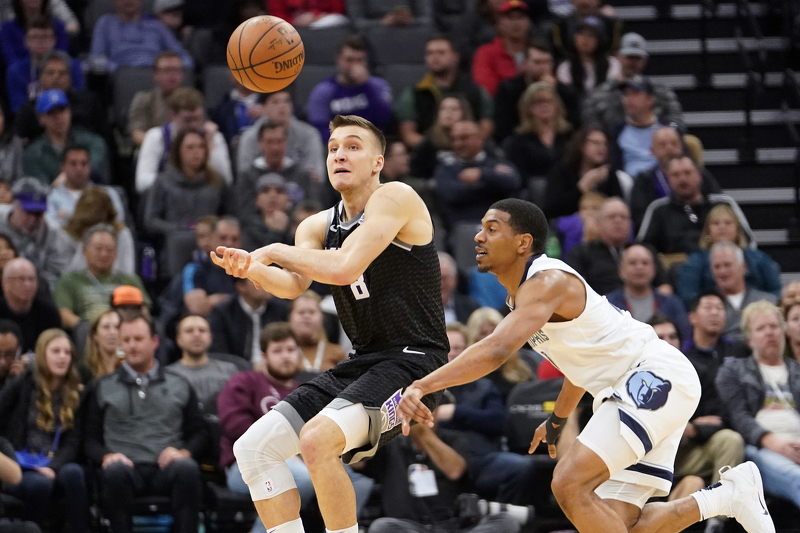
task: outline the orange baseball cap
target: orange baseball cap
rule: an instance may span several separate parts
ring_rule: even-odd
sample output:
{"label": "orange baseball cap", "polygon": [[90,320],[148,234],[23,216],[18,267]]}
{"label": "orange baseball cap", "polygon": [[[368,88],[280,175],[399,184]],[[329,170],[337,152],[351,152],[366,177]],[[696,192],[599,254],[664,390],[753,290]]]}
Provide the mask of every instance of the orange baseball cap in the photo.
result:
{"label": "orange baseball cap", "polygon": [[121,285],[114,289],[112,296],[112,305],[115,307],[123,305],[143,305],[144,303],[143,295],[140,289],[136,287],[128,285]]}

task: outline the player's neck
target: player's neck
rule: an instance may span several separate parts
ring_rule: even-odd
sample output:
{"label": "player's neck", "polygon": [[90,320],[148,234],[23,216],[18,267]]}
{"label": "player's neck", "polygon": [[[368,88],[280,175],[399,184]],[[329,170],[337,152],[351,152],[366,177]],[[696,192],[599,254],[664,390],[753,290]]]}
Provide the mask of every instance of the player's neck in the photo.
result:
{"label": "player's neck", "polygon": [[505,270],[493,269],[492,271],[496,276],[498,280],[506,289],[510,298],[514,300],[517,291],[525,274],[529,257],[524,257],[517,260]]}
{"label": "player's neck", "polygon": [[358,188],[352,191],[343,192],[342,197],[345,219],[348,221],[364,210],[367,202],[373,193],[380,187],[380,183],[377,179],[362,187]]}

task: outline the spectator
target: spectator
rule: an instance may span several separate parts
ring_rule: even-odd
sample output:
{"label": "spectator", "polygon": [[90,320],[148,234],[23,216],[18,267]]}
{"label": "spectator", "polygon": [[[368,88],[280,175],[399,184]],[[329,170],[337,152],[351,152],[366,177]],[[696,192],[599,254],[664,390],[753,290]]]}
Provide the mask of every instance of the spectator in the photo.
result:
{"label": "spectator", "polygon": [[63,496],[67,531],[89,531],[89,504],[83,468],[77,462],[80,454],[82,406],[82,387],[76,367],[74,348],[66,333],[59,329],[47,329],[37,339],[34,366],[3,389],[0,399],[0,434],[11,441],[14,449],[50,459],[45,466],[26,466],[20,483],[12,488],[12,494],[23,501],[25,519],[43,526],[53,506],[56,494]]}
{"label": "spectator", "polygon": [[800,362],[800,303],[794,302],[784,307],[784,316],[787,324],[786,333],[786,342],[785,357],[788,359],[793,359]]}
{"label": "spectator", "polygon": [[345,13],[345,4],[343,0],[267,0],[266,5],[269,13],[285,20],[298,27],[324,27],[349,23]]}
{"label": "spectator", "polygon": [[[47,211],[45,216],[52,222],[63,228],[70,220],[74,214],[76,205],[82,195],[92,183],[90,181],[90,156],[89,151],[84,145],[67,145],[61,153],[61,169],[60,176],[64,176],[61,183],[51,189],[47,197]],[[118,222],[124,223],[126,213],[118,192],[111,187],[102,186],[102,188],[110,198],[116,211]]]}
{"label": "spectator", "polygon": [[[654,132],[663,127],[654,112],[654,105],[653,86],[649,79],[642,76],[638,76],[625,81],[621,86],[623,93],[623,103],[625,110],[625,121],[613,126],[610,135],[611,143],[610,162],[612,169],[622,169],[628,176],[633,177],[655,166],[659,161],[652,152],[653,138]],[[626,196],[630,197],[630,188],[628,188]]]}
{"label": "spectator", "polygon": [[742,314],[742,310],[751,303],[764,300],[774,305],[777,301],[777,297],[770,293],[764,292],[747,285],[745,279],[745,274],[747,267],[742,249],[729,241],[720,241],[712,246],[709,253],[709,259],[712,273],[717,289],[724,297],[726,310],[726,320],[723,334],[741,340],[744,333],[740,327]]}
{"label": "spectator", "polygon": [[0,104],[0,180],[6,187],[8,192],[10,192],[10,185],[14,183],[22,174],[22,164],[23,142],[19,137],[15,136],[10,121],[7,124],[5,111]]}
{"label": "spectator", "polygon": [[609,171],[608,156],[608,142],[605,133],[595,126],[586,126],[575,133],[567,146],[563,160],[552,168],[548,176],[547,187],[544,211],[548,218],[571,215],[578,211],[579,201],[582,195],[590,191],[597,191],[608,197],[621,195],[621,189],[615,174]]}
{"label": "spectator", "polygon": [[289,303],[273,296],[246,279],[235,279],[236,295],[213,307],[209,319],[212,335],[211,351],[237,355],[255,364],[261,361],[261,352],[259,345],[259,335],[264,326],[270,323],[285,321],[289,314]]}
{"label": "spectator", "polygon": [[368,120],[383,131],[388,126],[392,115],[392,97],[390,85],[381,78],[370,75],[367,64],[367,53],[365,44],[357,35],[344,40],[339,49],[336,62],[338,73],[320,82],[312,91],[308,100],[308,120],[319,131],[321,139],[326,144],[330,135],[329,122],[337,115],[358,115]]}
{"label": "spectator", "polygon": [[7,319],[0,319],[0,390],[15,377],[22,373],[25,369],[25,363],[21,360],[22,350],[22,332],[18,324],[11,320]]}
{"label": "spectator", "polygon": [[[8,92],[8,97],[12,112],[17,113],[30,98],[34,100],[42,93],[42,88],[39,84],[40,69],[43,64],[43,59],[54,51],[55,39],[52,20],[46,16],[42,16],[33,20],[25,32],[25,42],[26,52],[25,56],[14,60],[8,64],[6,75],[6,84]],[[76,88],[83,88],[84,84],[83,72],[79,61],[70,59],[67,55],[68,72],[71,72]]]}
{"label": "spectator", "polygon": [[789,281],[784,287],[781,294],[781,305],[785,306],[795,302],[800,302],[800,281]]}
{"label": "spectator", "polygon": [[424,136],[434,123],[436,118],[436,110],[443,99],[451,95],[464,97],[468,102],[474,118],[480,123],[482,131],[488,136],[492,132],[493,101],[485,89],[476,85],[469,77],[459,71],[459,55],[452,40],[443,34],[429,38],[426,44],[425,57],[427,73],[419,82],[406,88],[400,95],[395,107],[395,111],[399,124],[399,135],[409,149],[417,147],[423,140]]}
{"label": "spectator", "polygon": [[[182,286],[183,302],[188,313],[207,317],[213,308],[235,293],[234,279],[212,263],[209,254],[219,246],[231,248],[240,248],[242,244],[241,235],[241,230],[238,220],[232,217],[223,217],[210,224],[211,232],[209,245],[205,245],[198,232],[198,242],[202,253],[197,259],[184,267],[182,274]],[[199,223],[195,228],[196,232],[203,226]]]}
{"label": "spectator", "polygon": [[144,140],[146,133],[152,128],[160,127],[171,121],[169,102],[170,96],[183,84],[184,78],[183,62],[180,55],[175,52],[168,50],[157,54],[153,63],[153,77],[156,86],[152,89],[147,91],[140,91],[135,94],[128,111],[128,129],[135,145],[140,146]]}
{"label": "spectator", "polygon": [[[582,111],[582,118],[585,123],[599,123],[606,129],[625,121],[625,112],[623,104],[623,84],[632,78],[643,75],[648,59],[645,40],[640,34],[631,32],[622,36],[618,58],[621,68],[620,75],[616,78],[608,79],[596,87],[587,95]],[[679,127],[684,127],[682,107],[674,91],[665,85],[656,83],[651,80],[654,102],[654,112],[661,123],[669,125],[675,124]]]}
{"label": "spectator", "polygon": [[[391,137],[387,139],[387,145],[384,157],[384,165],[381,171],[381,181],[385,183],[393,181],[399,181],[411,186],[429,207],[432,211],[433,203],[433,198],[430,184],[427,179],[421,178],[411,175],[410,154],[404,143],[398,138]],[[434,223],[436,226],[436,212],[430,213],[434,219]]]}
{"label": "spectator", "polygon": [[13,196],[11,193],[11,184],[5,181],[0,181],[0,205],[7,205],[13,203]]}
{"label": "spectator", "polygon": [[660,313],[656,313],[646,322],[652,326],[658,338],[667,342],[680,351],[683,341],[680,331],[674,321],[665,315]]}
{"label": "spectator", "polygon": [[[107,309],[110,296],[115,288],[122,285],[135,286],[144,292],[142,281],[137,275],[126,274],[113,269],[117,247],[117,234],[113,226],[101,223],[87,229],[83,236],[83,252],[86,258],[87,266],[85,270],[66,273],[59,279],[54,292],[54,300],[59,309],[62,322],[66,328],[72,330],[82,321],[88,322]],[[150,305],[149,297],[145,294],[145,304]]]}
{"label": "spectator", "polygon": [[[27,46],[27,31],[38,19],[46,19],[53,31],[51,39],[54,47],[63,51],[67,51],[69,42],[67,32],[75,34],[78,30],[78,23],[77,19],[65,2],[59,0],[35,2],[12,1],[13,16],[9,18],[2,17],[5,21],[0,26],[0,45],[6,65],[10,65],[15,61],[29,57]],[[68,28],[65,23],[69,24]]]}
{"label": "spectator", "polygon": [[120,350],[119,327],[121,320],[120,315],[114,310],[110,309],[97,315],[90,323],[87,338],[84,362],[94,379],[99,379],[105,375],[114,373],[124,360],[124,353]]}
{"label": "spectator", "polygon": [[710,289],[700,293],[690,306],[688,318],[692,326],[692,335],[686,339],[681,348],[684,353],[697,366],[706,366],[714,364],[716,368],[729,359],[746,357],[750,354],[750,350],[746,344],[722,334],[726,323],[726,305],[725,298],[717,291]]}
{"label": "spectator", "polygon": [[521,72],[514,77],[500,83],[495,99],[495,123],[494,136],[497,141],[501,142],[512,134],[520,122],[519,101],[526,89],[534,83],[545,82],[551,86],[559,97],[564,110],[565,119],[574,127],[580,126],[579,108],[580,104],[576,93],[573,88],[558,81],[554,75],[552,50],[546,42],[539,40],[534,40],[527,47],[525,60],[521,67]]}
{"label": "spectator", "polygon": [[688,338],[691,333],[691,328],[687,318],[686,309],[678,297],[671,294],[663,294],[659,291],[653,291],[653,285],[656,275],[656,259],[650,249],[642,245],[634,244],[625,249],[622,253],[619,265],[619,276],[624,286],[607,295],[608,301],[619,308],[628,310],[634,318],[642,322],[647,322],[655,313],[662,313],[674,321],[678,326],[684,339]]}
{"label": "spectator", "polygon": [[208,322],[204,317],[197,315],[187,315],[178,323],[177,330],[176,343],[181,350],[181,359],[167,367],[185,378],[192,386],[202,406],[216,404],[216,398],[231,376],[238,372],[237,366],[232,363],[209,357],[208,350],[212,341],[210,329]]}
{"label": "spectator", "polygon": [[300,167],[306,169],[314,179],[324,183],[327,178],[327,172],[324,166],[323,146],[318,131],[311,125],[301,121],[294,117],[292,99],[289,89],[284,89],[279,91],[266,95],[263,105],[263,116],[252,126],[242,133],[237,150],[236,165],[237,171],[241,173],[252,166],[257,158],[263,156],[259,146],[259,141],[262,123],[269,121],[280,124],[285,128],[287,137],[286,155]]}
{"label": "spectator", "polygon": [[783,357],[783,340],[785,325],[780,309],[767,302],[755,302],[747,306],[742,313],[742,330],[753,353],[751,358],[728,360],[719,370],[716,379],[716,388],[722,402],[727,408],[733,428],[741,434],[745,442],[745,459],[755,462],[761,473],[765,493],[788,499],[800,509],[800,423],[797,410],[800,403],[800,363]]}
{"label": "spectator", "polygon": [[[441,428],[458,431],[469,440],[469,451],[466,461],[475,487],[482,496],[504,503],[525,505],[529,503],[531,484],[532,486],[533,463],[529,457],[502,451],[500,443],[503,431],[505,416],[503,401],[499,391],[488,378],[481,378],[476,381],[447,389],[454,402],[441,405],[435,411],[435,419]],[[459,354],[452,347],[447,359],[454,360]],[[463,329],[458,333],[451,331],[448,336],[459,334],[465,337]]]}
{"label": "spectator", "polygon": [[202,217],[211,214],[222,215],[228,210],[228,190],[223,179],[212,166],[209,157],[209,148],[206,137],[193,130],[183,130],[178,133],[170,150],[169,165],[157,178],[147,196],[145,207],[144,225],[148,232],[165,237],[173,232],[190,229]]}
{"label": "spectator", "polygon": [[256,224],[261,218],[254,200],[257,196],[256,183],[261,176],[268,173],[277,173],[293,184],[291,194],[293,202],[307,198],[322,202],[329,206],[330,190],[327,180],[318,180],[304,167],[287,156],[288,138],[285,127],[279,123],[269,120],[261,123],[258,129],[258,144],[261,154],[248,168],[240,168],[234,188],[236,212],[246,225]]}
{"label": "spectator", "polygon": [[698,168],[689,156],[681,155],[672,158],[667,162],[665,168],[671,192],[670,196],[654,200],[648,207],[638,233],[637,240],[651,245],[661,254],[689,254],[698,249],[701,232],[709,212],[716,204],[728,203],[736,215],[749,239],[753,242],[752,233],[744,216],[735,200],[724,194],[704,194],[701,187],[702,179]]}
{"label": "spectator", "polygon": [[142,17],[141,12],[142,0],[114,0],[116,14],[104,14],[97,20],[93,31],[90,54],[93,60],[104,65],[107,70],[112,72],[121,66],[143,67],[152,65],[158,53],[167,50],[173,51],[180,56],[184,67],[190,68],[194,66],[192,58],[171,33],[161,22],[152,18]]}
{"label": "spectator", "polygon": [[[630,201],[633,220],[636,227],[640,227],[647,208],[652,201],[668,196],[672,193],[666,171],[666,166],[672,158],[686,154],[685,148],[680,133],[672,127],[666,126],[658,129],[652,134],[652,145],[650,149],[657,162],[652,168],[641,172],[635,176]],[[704,166],[700,171],[702,180],[701,187],[702,194],[721,193],[721,189],[716,180]]]}
{"label": "spectator", "polygon": [[347,356],[339,345],[328,341],[323,322],[323,313],[320,307],[321,299],[317,293],[309,290],[291,302],[289,322],[301,353],[300,364],[300,369],[311,372],[323,372],[331,368],[341,361],[347,359]]}
{"label": "spectator", "polygon": [[[87,90],[79,88],[73,85],[74,70],[81,72],[80,63],[61,51],[55,50],[44,55],[39,63],[40,69],[38,76],[38,90],[36,94],[53,89],[61,90],[67,96],[72,114],[72,123],[76,126],[101,136],[108,134],[107,112],[94,94]],[[41,135],[44,131],[36,113],[37,98],[33,97],[27,100],[19,109],[15,118],[14,124],[17,135],[27,142]]]}
{"label": "spectator", "polygon": [[347,14],[354,23],[357,29],[364,30],[381,26],[397,26],[402,27],[412,25],[418,27],[428,28],[433,26],[433,3],[426,1],[414,1],[403,4],[395,5],[390,3],[378,4],[363,0],[347,1]]}
{"label": "spectator", "polygon": [[51,301],[37,296],[38,281],[36,269],[30,261],[24,258],[19,258],[9,261],[3,271],[2,283],[4,296],[0,301],[0,319],[10,320],[18,325],[22,333],[21,338],[21,349],[22,353],[33,351],[39,334],[48,328],[61,328],[61,321],[58,309]]}
{"label": "spectator", "polygon": [[572,215],[559,217],[554,222],[554,229],[561,245],[561,257],[567,257],[570,251],[581,242],[590,242],[598,237],[597,224],[597,214],[602,204],[606,200],[606,196],[600,193],[591,190],[586,193],[582,194],[579,201],[578,212]]}
{"label": "spectator", "polygon": [[454,124],[463,121],[472,121],[474,117],[468,102],[463,97],[453,95],[443,98],[439,104],[435,122],[425,134],[423,140],[416,146],[411,163],[411,174],[427,180],[434,175],[441,154],[452,150],[452,128]]}
{"label": "spectator", "polygon": [[242,132],[253,125],[257,119],[263,115],[262,95],[246,87],[233,78],[232,74],[228,74],[232,81],[233,88],[225,94],[212,113],[212,117],[215,123],[219,125],[221,131],[232,151],[238,144],[239,138]]}
{"label": "spectator", "polygon": [[[210,166],[228,184],[233,183],[230,159],[226,143],[216,124],[210,121],[203,121],[204,113],[203,95],[193,87],[179,87],[169,96],[170,122],[162,126],[149,129],[143,139],[136,168],[136,192],[142,193],[150,189],[159,173],[167,169],[173,145],[180,131],[189,130],[200,133],[204,139]],[[119,2],[140,0],[116,0]]]}
{"label": "spectator", "polygon": [[733,209],[727,204],[720,204],[713,207],[707,217],[699,243],[699,250],[691,254],[680,269],[676,286],[676,292],[685,301],[690,301],[703,291],[714,287],[715,283],[709,260],[709,248],[718,242],[727,241],[734,243],[742,249],[746,265],[745,284],[759,290],[772,293],[776,298],[781,295],[780,268],[776,262],[765,253],[753,247],[748,247],[744,231]]}
{"label": "spectator", "polygon": [[[15,452],[12,445],[7,439],[0,437],[0,481],[6,486],[11,486],[18,485],[22,478],[22,471],[16,460]],[[4,518],[0,520],[0,532],[5,533],[41,533],[41,531],[35,523],[29,521],[20,523]],[[5,509],[2,501],[0,501],[0,516],[7,517],[7,512]]]}
{"label": "spectator", "polygon": [[207,450],[209,435],[195,394],[188,381],[171,370],[162,368],[154,356],[159,342],[150,319],[141,313],[123,319],[120,328],[121,346],[126,355],[125,360],[115,372],[97,381],[87,400],[85,451],[88,458],[101,468],[100,477],[103,509],[114,533],[131,533],[133,497],[144,494],[158,494],[170,496],[174,520],[173,530],[177,533],[196,533],[202,496],[202,481],[200,469],[195,459]]}
{"label": "spectator", "polygon": [[101,223],[111,225],[117,233],[117,255],[112,269],[130,275],[135,274],[135,245],[132,233],[119,219],[118,213],[111,196],[106,188],[97,186],[86,188],[75,204],[74,210],[64,229],[76,246],[72,259],[64,272],[71,272],[86,269],[86,259],[83,248],[84,233],[91,227]]}
{"label": "spectator", "polygon": [[290,202],[288,194],[289,185],[281,175],[276,173],[268,173],[259,177],[254,188],[256,192],[255,203],[258,213],[257,219],[251,219],[244,229],[243,241],[246,249],[255,249],[277,242],[289,244],[293,241],[292,227],[289,215]]}
{"label": "spectator", "polygon": [[571,86],[581,98],[587,93],[608,79],[617,78],[621,72],[621,67],[619,62],[615,57],[607,55],[607,50],[602,45],[605,37],[602,20],[595,16],[589,16],[578,21],[572,38],[573,48],[567,55],[567,59],[560,63],[556,71],[556,77],[561,83]]}
{"label": "spectator", "polygon": [[26,175],[33,176],[49,186],[55,180],[61,171],[61,153],[67,145],[83,145],[89,150],[92,173],[96,180],[104,183],[108,182],[109,174],[108,150],[105,141],[98,135],[73,125],[70,104],[64,92],[58,89],[52,89],[42,93],[37,99],[36,108],[38,119],[44,129],[44,133],[30,143],[23,152],[23,169]]}
{"label": "spectator", "polygon": [[502,2],[496,12],[495,23],[497,35],[492,41],[477,48],[472,60],[472,79],[494,97],[501,82],[517,75],[523,62],[529,40],[530,28],[530,20],[527,15],[528,5],[520,0],[507,0]]}
{"label": "spectator", "polygon": [[560,59],[574,52],[574,36],[580,23],[586,18],[593,17],[597,19],[602,30],[603,39],[600,45],[605,53],[614,53],[618,49],[623,22],[615,18],[611,6],[600,0],[572,0],[571,5],[559,9],[549,3],[551,11],[558,16],[551,26],[551,36],[556,54]]}
{"label": "spectator", "polygon": [[182,30],[190,30],[190,28],[185,28],[183,14],[184,4],[184,0],[156,0],[153,4],[153,13],[160,22],[172,33],[176,40],[180,41],[188,32]]}
{"label": "spectator", "polygon": [[435,193],[445,225],[450,231],[460,222],[477,222],[494,201],[514,195],[520,190],[521,182],[519,175],[514,168],[484,151],[484,139],[477,124],[471,121],[461,121],[452,126],[453,152],[443,156],[434,175],[436,186]]}
{"label": "spectator", "polygon": [[445,312],[445,320],[447,324],[457,322],[462,323],[466,323],[472,313],[479,307],[478,303],[468,295],[463,294],[458,291],[458,279],[459,275],[456,263],[452,256],[444,252],[438,252],[442,283],[441,284],[442,300]]}
{"label": "spectator", "polygon": [[43,277],[52,291],[58,278],[65,270],[73,253],[74,245],[67,234],[58,226],[48,222],[44,216],[47,206],[46,202],[47,188],[34,178],[25,177],[17,181],[12,188],[14,204],[0,206],[0,232],[10,237],[19,255],[30,260]]}
{"label": "spectator", "polygon": [[519,101],[518,107],[521,121],[514,134],[503,143],[503,150],[509,160],[519,171],[524,183],[528,183],[531,178],[543,178],[562,157],[569,139],[570,126],[566,121],[563,106],[553,86],[545,82],[538,82],[528,86]]}
{"label": "spectator", "polygon": [[[217,403],[221,426],[221,465],[226,468],[228,488],[232,491],[249,494],[232,451],[233,444],[247,429],[254,422],[270,410],[298,386],[299,352],[295,336],[290,326],[282,321],[267,325],[260,334],[260,347],[263,351],[261,364],[256,365],[254,371],[237,373],[228,382],[218,397]],[[301,504],[305,508],[314,499],[314,490],[307,467],[298,455],[287,461],[300,494]],[[357,509],[361,509],[369,497],[374,482],[346,466],[346,470],[352,481],[356,493]],[[263,524],[257,520],[252,532],[264,532]]]}
{"label": "spectator", "polygon": [[475,51],[478,47],[493,40],[497,36],[496,23],[498,15],[498,10],[503,4],[504,0],[479,0],[473,3],[461,4],[465,7],[449,32],[456,40],[457,47],[462,59],[461,70],[468,70]]}

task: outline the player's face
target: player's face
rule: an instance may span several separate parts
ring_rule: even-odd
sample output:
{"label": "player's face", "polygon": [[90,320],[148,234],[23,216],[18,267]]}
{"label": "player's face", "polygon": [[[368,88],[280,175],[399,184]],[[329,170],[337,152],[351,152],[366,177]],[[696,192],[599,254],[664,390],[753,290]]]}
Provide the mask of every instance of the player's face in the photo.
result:
{"label": "player's face", "polygon": [[774,312],[766,312],[751,317],[749,327],[749,344],[756,356],[764,356],[773,358],[778,357],[782,354],[784,347],[784,332],[778,318]]}
{"label": "player's face", "polygon": [[384,157],[379,152],[378,143],[371,131],[357,126],[342,126],[332,131],[328,146],[328,152],[326,164],[330,181],[334,189],[341,193],[357,189],[365,185],[378,174],[383,167]]}
{"label": "player's face", "polygon": [[509,223],[510,215],[506,212],[495,209],[489,209],[481,222],[481,228],[474,239],[477,244],[475,248],[477,253],[476,257],[479,272],[490,272],[499,267],[507,266],[522,257],[519,252],[521,248],[520,235],[515,232]]}

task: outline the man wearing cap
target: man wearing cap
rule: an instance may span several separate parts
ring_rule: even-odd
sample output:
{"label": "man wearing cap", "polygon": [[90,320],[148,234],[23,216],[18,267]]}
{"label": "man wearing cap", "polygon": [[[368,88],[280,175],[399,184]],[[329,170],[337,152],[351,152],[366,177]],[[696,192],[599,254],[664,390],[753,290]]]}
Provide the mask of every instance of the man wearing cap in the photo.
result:
{"label": "man wearing cap", "polygon": [[259,213],[257,218],[247,222],[243,230],[243,242],[245,249],[254,249],[276,242],[288,244],[292,242],[293,238],[289,214],[290,201],[288,194],[289,183],[279,174],[271,172],[258,177],[255,188],[256,192],[255,205]]}
{"label": "man wearing cap", "polygon": [[26,175],[32,176],[49,185],[58,177],[61,169],[62,152],[67,145],[76,144],[85,146],[89,151],[92,171],[97,180],[104,183],[108,182],[108,150],[105,142],[100,136],[72,125],[72,115],[69,101],[65,93],[59,89],[52,89],[42,93],[37,100],[36,111],[40,123],[45,131],[27,147],[23,153],[23,169]]}
{"label": "man wearing cap", "polygon": [[654,92],[652,84],[646,76],[635,76],[621,83],[621,88],[623,92],[623,104],[625,111],[625,121],[612,127],[609,133],[609,161],[611,168],[621,169],[629,176],[633,177],[659,163],[651,150],[653,136],[655,132],[663,126],[654,112]]}
{"label": "man wearing cap", "polygon": [[501,81],[514,77],[518,72],[525,59],[525,54],[530,34],[530,19],[527,14],[528,10],[528,5],[520,0],[505,0],[498,9],[496,19],[496,28],[498,36],[492,41],[479,47],[474,54],[472,64],[472,79],[494,97]]}
{"label": "man wearing cap", "polygon": [[[648,55],[646,48],[646,41],[640,34],[631,32],[622,36],[620,49],[616,57],[620,62],[622,71],[619,79],[609,79],[593,89],[584,101],[582,116],[584,123],[598,123],[607,128],[624,121],[625,112],[622,100],[623,96],[622,83],[626,80],[642,75],[647,63]],[[651,79],[654,101],[654,111],[662,123],[667,124],[675,123],[680,127],[684,127],[682,107],[674,91],[665,85],[653,83]]]}
{"label": "man wearing cap", "polygon": [[602,28],[603,38],[598,44],[600,50],[613,53],[618,49],[623,26],[623,21],[602,13],[601,0],[572,0],[573,12],[569,15],[557,18],[551,25],[550,30],[552,43],[557,60],[561,60],[574,53],[574,36],[578,26],[583,20],[589,17],[593,17],[598,20]]}
{"label": "man wearing cap", "polygon": [[36,269],[30,261],[24,258],[16,258],[9,261],[3,269],[2,278],[3,298],[0,298],[0,319],[10,320],[17,324],[21,331],[20,347],[22,353],[34,350],[38,336],[43,331],[50,328],[61,328],[61,321],[58,310],[50,300],[38,295],[38,278]]}
{"label": "man wearing cap", "polygon": [[[72,329],[82,321],[88,322],[108,307],[109,298],[115,288],[121,285],[129,285],[139,288],[144,293],[142,282],[138,276],[112,270],[117,253],[117,233],[111,225],[101,223],[86,229],[83,238],[83,252],[87,262],[87,269],[79,271],[66,273],[59,279],[54,292],[54,300],[59,309],[63,323],[66,328]],[[150,299],[145,295],[145,302],[149,307]]]}
{"label": "man wearing cap", "polygon": [[74,254],[74,242],[59,226],[47,221],[44,216],[47,209],[47,187],[33,177],[22,177],[12,186],[13,205],[0,205],[0,232],[10,236],[20,256],[29,259],[47,282],[52,291],[59,277],[65,270]]}

